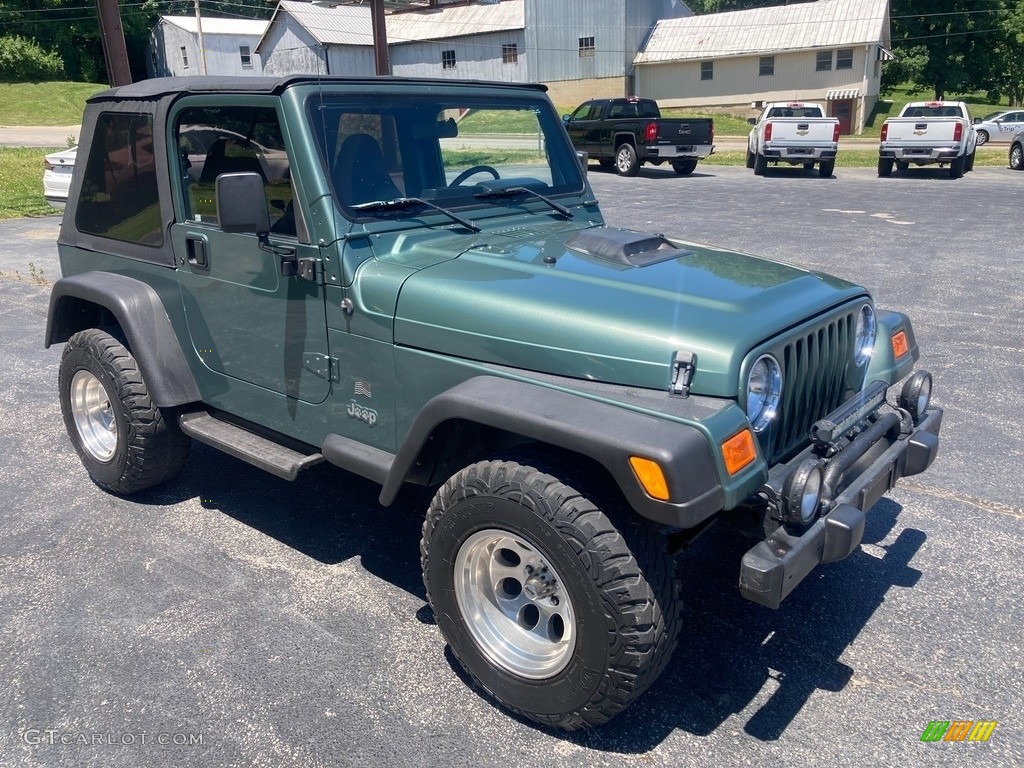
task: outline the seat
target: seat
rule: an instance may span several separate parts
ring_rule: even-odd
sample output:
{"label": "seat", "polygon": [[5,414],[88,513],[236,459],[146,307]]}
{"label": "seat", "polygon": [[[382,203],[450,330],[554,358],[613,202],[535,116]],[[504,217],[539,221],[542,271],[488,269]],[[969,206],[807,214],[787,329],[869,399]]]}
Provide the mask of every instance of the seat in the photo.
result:
{"label": "seat", "polygon": [[359,133],[351,135],[344,140],[335,161],[332,173],[335,190],[344,205],[354,205],[363,203],[390,200],[400,197],[401,193],[390,176],[379,144],[371,135]]}
{"label": "seat", "polygon": [[201,183],[213,183],[219,175],[226,173],[251,172],[258,173],[265,182],[266,175],[258,158],[245,156],[229,156],[226,152],[228,141],[225,137],[215,141],[211,146],[206,156],[199,181]]}

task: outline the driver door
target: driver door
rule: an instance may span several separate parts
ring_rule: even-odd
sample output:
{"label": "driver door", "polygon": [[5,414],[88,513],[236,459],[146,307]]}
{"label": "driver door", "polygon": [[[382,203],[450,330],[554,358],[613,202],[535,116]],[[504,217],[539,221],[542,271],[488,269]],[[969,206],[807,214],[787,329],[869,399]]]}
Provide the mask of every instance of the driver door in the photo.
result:
{"label": "driver door", "polygon": [[[320,281],[282,274],[282,260],[319,257],[318,248],[299,235],[301,219],[290,172],[289,153],[274,100],[254,98],[241,105],[236,96],[227,104],[215,103],[208,97],[187,102],[176,112],[174,140],[180,166],[179,217],[170,230],[179,266],[177,273],[192,345],[218,385],[214,387],[213,404],[243,416],[246,403],[252,402],[252,390],[242,383],[308,403],[322,403],[329,395],[331,374],[327,339],[324,288]],[[268,242],[262,244],[255,235],[223,232],[218,225],[215,186],[218,175],[236,172],[258,173],[263,179],[272,224]]]}

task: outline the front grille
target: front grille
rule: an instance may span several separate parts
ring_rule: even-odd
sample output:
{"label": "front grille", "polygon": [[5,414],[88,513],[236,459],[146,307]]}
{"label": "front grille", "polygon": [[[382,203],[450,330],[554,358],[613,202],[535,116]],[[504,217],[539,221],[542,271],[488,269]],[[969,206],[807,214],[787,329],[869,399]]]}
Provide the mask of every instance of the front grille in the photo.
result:
{"label": "front grille", "polygon": [[784,460],[806,445],[812,425],[844,402],[848,388],[859,386],[861,382],[849,380],[858,307],[844,310],[773,344],[768,349],[780,363],[783,373],[783,392],[777,423],[762,434],[762,448],[773,463]]}

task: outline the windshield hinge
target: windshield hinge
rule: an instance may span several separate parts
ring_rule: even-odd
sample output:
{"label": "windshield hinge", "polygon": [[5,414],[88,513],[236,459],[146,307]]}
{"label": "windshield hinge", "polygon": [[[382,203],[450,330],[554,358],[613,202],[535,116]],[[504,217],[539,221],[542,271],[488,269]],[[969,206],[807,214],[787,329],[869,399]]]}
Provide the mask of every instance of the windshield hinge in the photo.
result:
{"label": "windshield hinge", "polygon": [[338,359],[321,353],[307,353],[303,355],[303,367],[319,377],[332,382],[336,382],[340,381],[340,371]]}
{"label": "windshield hinge", "polygon": [[672,396],[685,397],[689,396],[689,389],[695,369],[696,361],[696,355],[686,351],[677,351],[674,356],[672,366],[671,382],[668,393]]}

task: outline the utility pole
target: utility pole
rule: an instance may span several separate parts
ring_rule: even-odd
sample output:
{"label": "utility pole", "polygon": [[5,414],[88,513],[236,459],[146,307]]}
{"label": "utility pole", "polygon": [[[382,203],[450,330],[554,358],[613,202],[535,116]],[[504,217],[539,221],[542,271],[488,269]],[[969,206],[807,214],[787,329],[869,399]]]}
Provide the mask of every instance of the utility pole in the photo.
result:
{"label": "utility pole", "polygon": [[121,21],[118,0],[96,0],[102,44],[109,83],[113,87],[130,84],[132,80]]}
{"label": "utility pole", "polygon": [[377,75],[391,75],[384,13],[384,0],[371,0],[371,13],[372,33]]}
{"label": "utility pole", "polygon": [[202,26],[202,22],[200,10],[199,0],[194,0],[195,10],[195,14],[197,25],[197,30],[198,44],[200,56],[200,74],[205,76],[207,73],[207,69],[205,53],[205,47]]}

